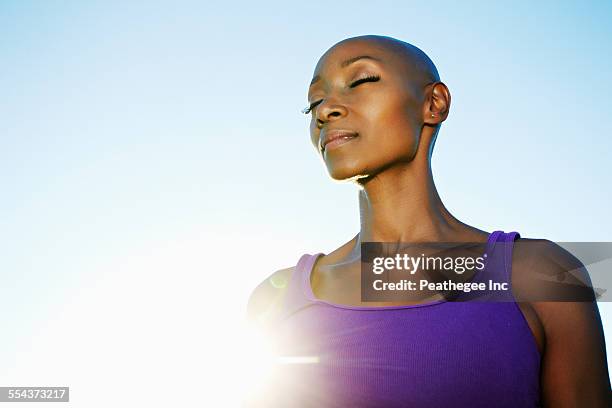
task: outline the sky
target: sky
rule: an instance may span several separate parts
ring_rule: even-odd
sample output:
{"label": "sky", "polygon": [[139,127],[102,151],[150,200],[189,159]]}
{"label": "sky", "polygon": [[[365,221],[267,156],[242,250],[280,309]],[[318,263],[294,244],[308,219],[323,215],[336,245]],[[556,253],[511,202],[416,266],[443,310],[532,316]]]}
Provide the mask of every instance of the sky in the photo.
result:
{"label": "sky", "polygon": [[[330,252],[359,232],[357,188],[331,179],[309,140],[308,117],[299,112],[307,103],[307,87],[320,54],[342,39],[363,34],[387,35],[412,43],[430,55],[452,95],[451,112],[437,139],[432,166],[436,188],[450,212],[462,221],[486,231],[519,231],[522,237],[566,241],[612,241],[610,164],[612,119],[606,96],[611,93],[612,6],[607,2],[435,2],[226,2],[215,5],[193,1],[0,1],[0,277],[0,305],[4,327],[0,350],[1,386],[70,386],[73,406],[202,405],[223,400],[225,406],[239,406],[235,373],[240,370],[242,320],[250,291],[276,270],[295,265],[302,253]],[[602,301],[599,306],[608,339],[612,336],[612,307]]]}

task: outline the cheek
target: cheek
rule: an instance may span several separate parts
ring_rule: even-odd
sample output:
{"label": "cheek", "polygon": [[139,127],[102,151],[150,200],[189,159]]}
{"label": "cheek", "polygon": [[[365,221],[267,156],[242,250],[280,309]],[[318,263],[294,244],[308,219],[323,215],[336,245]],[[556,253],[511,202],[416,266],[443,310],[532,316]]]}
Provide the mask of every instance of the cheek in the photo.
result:
{"label": "cheek", "polygon": [[313,117],[311,117],[310,124],[310,137],[312,145],[318,150],[319,136],[319,132],[320,132],[316,125],[316,122]]}
{"label": "cheek", "polygon": [[379,152],[388,155],[403,156],[407,154],[412,157],[416,150],[418,144],[420,133],[420,127],[416,116],[418,108],[409,100],[400,97],[382,99],[372,104],[370,109],[366,112],[367,118],[369,139],[379,147]]}

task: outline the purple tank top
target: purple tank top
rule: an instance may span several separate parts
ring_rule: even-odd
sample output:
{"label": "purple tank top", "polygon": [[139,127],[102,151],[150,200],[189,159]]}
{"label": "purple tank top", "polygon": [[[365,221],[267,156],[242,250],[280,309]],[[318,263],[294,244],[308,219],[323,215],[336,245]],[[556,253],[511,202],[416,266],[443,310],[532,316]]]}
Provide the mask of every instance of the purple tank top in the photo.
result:
{"label": "purple tank top", "polygon": [[[539,407],[539,390],[540,356],[535,340],[523,315],[515,301],[481,302],[459,302],[439,301],[408,306],[360,307],[338,305],[314,298],[310,284],[310,274],[316,259],[323,253],[303,255],[297,264],[287,289],[283,312],[272,326],[278,352],[286,358],[277,371],[272,390],[268,394],[270,407],[445,407],[513,407]],[[494,231],[489,237],[487,244],[487,262],[485,268],[473,277],[474,282],[490,279],[511,284],[512,243],[520,236],[517,232]],[[495,245],[505,241],[509,245]]]}

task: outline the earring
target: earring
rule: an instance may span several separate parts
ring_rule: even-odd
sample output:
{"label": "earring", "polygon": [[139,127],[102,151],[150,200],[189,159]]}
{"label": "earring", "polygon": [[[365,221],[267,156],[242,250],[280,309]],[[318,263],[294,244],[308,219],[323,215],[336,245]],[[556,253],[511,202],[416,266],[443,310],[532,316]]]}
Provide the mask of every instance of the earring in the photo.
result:
{"label": "earring", "polygon": [[431,117],[435,117],[435,113],[434,115],[432,112]]}

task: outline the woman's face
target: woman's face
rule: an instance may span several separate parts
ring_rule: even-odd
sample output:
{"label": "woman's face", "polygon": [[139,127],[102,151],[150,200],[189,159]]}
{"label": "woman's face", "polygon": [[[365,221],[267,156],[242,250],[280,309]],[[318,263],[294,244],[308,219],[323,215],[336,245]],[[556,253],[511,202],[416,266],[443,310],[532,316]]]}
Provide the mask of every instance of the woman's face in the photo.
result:
{"label": "woman's face", "polygon": [[[310,129],[311,141],[321,154],[332,178],[339,180],[371,176],[390,166],[411,161],[416,152],[423,124],[423,84],[410,77],[410,67],[400,55],[373,41],[360,40],[339,43],[326,52],[318,62],[308,94],[309,106],[312,106]],[[321,145],[339,135],[340,139],[321,149]]]}

